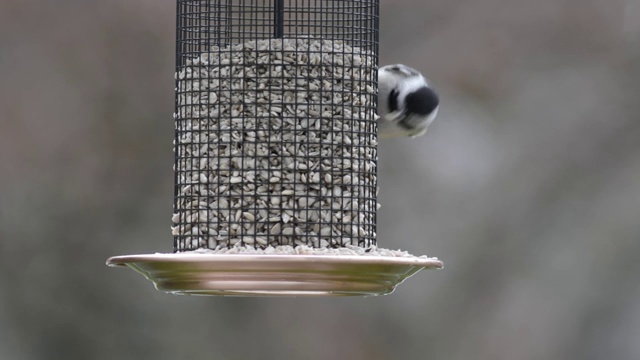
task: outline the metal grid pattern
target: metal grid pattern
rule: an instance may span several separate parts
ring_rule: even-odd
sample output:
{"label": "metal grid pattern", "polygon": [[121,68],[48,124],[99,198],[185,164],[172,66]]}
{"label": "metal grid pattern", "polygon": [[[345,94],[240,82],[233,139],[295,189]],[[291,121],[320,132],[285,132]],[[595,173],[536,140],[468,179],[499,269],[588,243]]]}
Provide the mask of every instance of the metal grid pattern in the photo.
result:
{"label": "metal grid pattern", "polygon": [[239,246],[261,248],[280,245],[323,247],[367,246],[376,245],[377,131],[376,125],[378,45],[378,0],[178,0],[177,19],[175,137],[175,196],[173,222],[174,252],[204,248],[215,249]]}

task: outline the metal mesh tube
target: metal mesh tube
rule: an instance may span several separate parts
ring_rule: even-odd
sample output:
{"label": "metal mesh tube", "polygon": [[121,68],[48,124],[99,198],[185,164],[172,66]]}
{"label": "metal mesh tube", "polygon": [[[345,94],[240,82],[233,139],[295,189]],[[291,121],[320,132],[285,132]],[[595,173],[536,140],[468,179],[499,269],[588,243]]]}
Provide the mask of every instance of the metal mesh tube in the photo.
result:
{"label": "metal mesh tube", "polygon": [[177,19],[175,137],[175,196],[173,222],[174,252],[203,248],[216,249],[236,246],[261,247],[302,244],[314,247],[370,246],[376,244],[377,132],[376,124],[378,45],[378,0],[178,0]]}

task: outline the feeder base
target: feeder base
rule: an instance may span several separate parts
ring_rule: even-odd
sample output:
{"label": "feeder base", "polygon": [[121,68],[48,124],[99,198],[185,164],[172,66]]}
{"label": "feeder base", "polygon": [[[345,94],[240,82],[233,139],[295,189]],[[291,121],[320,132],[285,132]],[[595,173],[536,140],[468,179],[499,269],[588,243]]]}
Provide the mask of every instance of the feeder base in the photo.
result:
{"label": "feeder base", "polygon": [[214,254],[179,254],[151,254],[118,256],[109,258],[106,264],[110,266],[127,266],[140,273],[155,284],[156,289],[172,294],[187,295],[248,296],[372,296],[391,294],[399,284],[422,269],[437,269],[443,267],[443,263],[436,258],[412,257],[324,255],[268,255]]}

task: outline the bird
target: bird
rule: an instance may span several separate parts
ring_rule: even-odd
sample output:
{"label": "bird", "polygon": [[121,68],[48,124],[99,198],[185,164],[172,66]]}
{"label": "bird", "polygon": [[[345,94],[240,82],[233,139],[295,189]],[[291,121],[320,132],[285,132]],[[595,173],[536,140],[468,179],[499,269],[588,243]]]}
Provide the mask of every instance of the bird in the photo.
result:
{"label": "bird", "polygon": [[378,138],[391,138],[406,137],[415,138],[426,134],[428,126],[433,122],[437,115],[440,103],[439,96],[426,79],[418,70],[402,64],[390,64],[378,68]]}

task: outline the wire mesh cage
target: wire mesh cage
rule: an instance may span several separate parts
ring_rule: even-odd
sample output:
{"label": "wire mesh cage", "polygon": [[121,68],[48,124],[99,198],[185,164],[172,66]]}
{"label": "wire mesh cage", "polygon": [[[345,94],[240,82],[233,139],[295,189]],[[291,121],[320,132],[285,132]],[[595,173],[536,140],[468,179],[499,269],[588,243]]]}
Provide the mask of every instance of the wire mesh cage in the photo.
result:
{"label": "wire mesh cage", "polygon": [[224,249],[232,247],[264,248],[281,245],[333,248],[348,246],[368,247],[376,244],[377,130],[376,126],[378,46],[378,0],[177,0],[177,14],[175,134],[175,195],[173,220],[174,252],[202,249]]}

